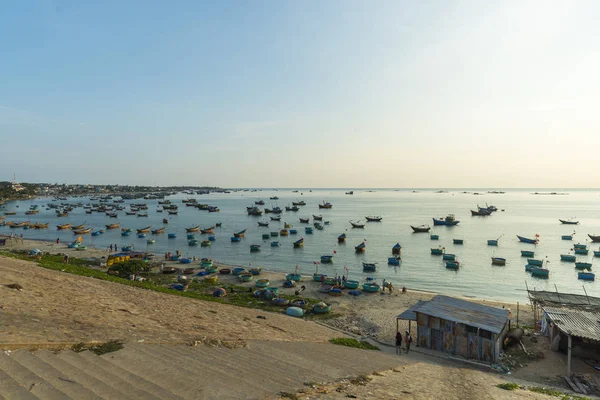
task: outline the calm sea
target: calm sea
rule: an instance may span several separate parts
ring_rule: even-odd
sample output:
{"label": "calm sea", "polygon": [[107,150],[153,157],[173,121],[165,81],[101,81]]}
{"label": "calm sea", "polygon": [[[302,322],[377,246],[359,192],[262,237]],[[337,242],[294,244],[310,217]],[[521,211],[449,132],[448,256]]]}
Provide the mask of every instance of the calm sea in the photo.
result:
{"label": "calm sea", "polygon": [[[344,190],[301,190],[296,194],[289,189],[192,196],[181,194],[169,198],[180,207],[178,216],[156,212],[157,200],[137,200],[124,203],[143,202],[149,205],[149,218],[127,216],[121,210],[117,220],[98,213],[86,214],[82,208],[76,208],[67,218],[57,218],[54,211],[42,206],[51,202],[50,198],[8,203],[5,209],[18,211],[17,216],[8,216],[6,220],[41,222],[50,222],[51,229],[25,230],[0,227],[0,234],[24,233],[25,238],[54,240],[58,237],[65,243],[74,240],[73,232],[55,230],[56,223],[90,224],[94,229],[103,229],[104,225],[118,221],[126,228],[163,227],[162,218],[170,219],[165,232],[178,234],[177,239],[168,239],[166,235],[155,235],[155,245],[146,245],[147,238],[122,237],[117,229],[96,237],[85,235],[84,244],[104,249],[110,244],[127,245],[134,244],[136,249],[154,251],[160,256],[169,251],[181,250],[184,255],[210,258],[228,264],[260,266],[273,271],[292,272],[297,264],[303,274],[312,274],[321,255],[335,254],[333,264],[320,264],[320,272],[332,275],[344,273],[344,266],[348,267],[350,277],[362,280],[369,276],[390,280],[397,286],[464,296],[510,301],[526,300],[525,283],[531,288],[571,292],[584,294],[584,286],[589,295],[600,296],[599,283],[578,281],[574,264],[560,261],[560,254],[567,254],[574,244],[588,241],[587,234],[600,235],[600,192],[596,190],[567,190],[568,195],[533,195],[534,190],[507,190],[505,194],[491,194],[473,195],[474,191],[450,190],[445,194],[423,189],[415,193],[409,190],[355,190],[353,195],[346,195]],[[246,208],[262,198],[268,207],[278,205],[283,208],[294,201],[303,200],[308,204],[298,212],[283,212],[281,222],[270,221],[269,227],[259,227],[257,221],[268,221],[270,214],[259,217],[247,215]],[[222,227],[215,230],[216,241],[210,247],[188,246],[184,228],[194,226],[208,227],[222,221]],[[527,259],[520,256],[520,250],[534,250],[536,258],[548,258],[551,278],[545,280],[534,278],[523,270]],[[455,253],[462,266],[458,271],[447,270],[441,258],[430,254],[430,248],[444,246],[447,253]],[[321,214],[330,224],[320,231],[315,229],[313,235],[304,233],[305,224],[299,224],[299,217],[310,217],[314,214]],[[299,235],[262,240],[262,234],[282,229],[285,222],[291,223]],[[181,204],[181,198],[196,197],[198,202],[218,206],[221,212],[211,213]],[[433,227],[432,217],[442,217],[452,212],[461,223],[454,227]],[[388,266],[387,261],[393,245],[398,242],[402,245],[402,264],[398,267]],[[472,217],[469,210],[487,204],[498,206],[499,211],[488,217]],[[381,215],[384,221],[378,223],[367,223],[364,229],[351,228],[349,220],[362,220],[369,215]],[[429,234],[414,234],[410,225],[430,224],[440,241],[431,241]],[[377,273],[363,273],[361,261],[378,262]],[[538,246],[519,242],[516,235],[534,238],[537,233],[540,239]],[[230,242],[231,234],[247,228],[246,237],[237,243]],[[33,204],[40,204],[40,214],[25,217],[24,212]],[[561,225],[558,220],[576,216],[581,225]],[[506,266],[491,266],[491,256],[507,258]],[[365,254],[356,254],[353,248],[365,239],[367,247]],[[317,204],[324,200],[333,203],[333,208],[319,210]],[[301,237],[305,238],[304,248],[293,248],[292,242]],[[590,250],[590,256],[579,256],[581,260],[593,261],[593,251],[600,245],[594,244]],[[576,230],[573,242],[561,240],[561,235],[569,234]],[[249,244],[261,244],[261,252],[250,253]],[[340,233],[347,233],[347,242],[343,244],[336,242]],[[500,238],[498,247],[487,246],[487,240]],[[270,247],[271,240],[279,240],[282,247]],[[465,240],[463,245],[453,245],[453,238]],[[68,201],[88,203],[90,199],[78,198]],[[200,241],[208,235],[195,234]],[[272,196],[278,196],[280,200],[268,200]]]}

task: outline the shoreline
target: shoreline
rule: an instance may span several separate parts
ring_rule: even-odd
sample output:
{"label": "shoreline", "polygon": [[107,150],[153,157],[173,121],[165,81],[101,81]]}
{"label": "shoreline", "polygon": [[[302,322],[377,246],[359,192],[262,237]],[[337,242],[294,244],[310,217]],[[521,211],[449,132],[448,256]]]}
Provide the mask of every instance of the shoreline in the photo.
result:
{"label": "shoreline", "polygon": [[[339,314],[325,323],[335,328],[358,335],[371,338],[388,343],[393,343],[396,332],[396,316],[420,301],[428,300],[441,293],[408,288],[406,293],[402,293],[402,287],[395,287],[393,292],[364,293],[358,296],[353,296],[346,294],[342,296],[334,296],[319,291],[320,283],[313,280],[313,275],[303,275],[303,279],[293,288],[282,288],[286,273],[262,269],[259,277],[269,279],[272,287],[279,287],[281,293],[292,295],[303,287],[301,295],[306,297],[320,300],[332,304],[334,313]],[[45,253],[56,254],[65,254],[82,259],[96,258],[102,263],[111,252],[94,248],[90,246],[84,251],[66,248],[66,243],[57,244],[52,241],[25,239],[21,242],[17,243],[7,239],[7,245],[0,250],[15,251],[25,251],[37,248]],[[520,304],[477,298],[470,298],[462,296],[450,296],[481,304],[499,308],[503,307],[513,311],[513,321],[519,307],[519,320],[521,325],[533,325],[531,309],[527,303]],[[218,275],[219,282],[223,285],[229,285],[244,286],[250,288],[256,287],[254,282],[241,283],[236,275]],[[163,256],[156,256],[152,262],[159,265],[163,263],[167,266],[180,266],[181,269],[190,268],[200,269],[199,260],[193,264],[181,264],[176,261],[165,261]],[[215,262],[216,266],[227,268],[248,267]],[[400,320],[399,327],[402,331],[408,329],[408,322]],[[412,324],[412,334],[416,338],[416,324]],[[288,273],[295,272],[291,269]]]}

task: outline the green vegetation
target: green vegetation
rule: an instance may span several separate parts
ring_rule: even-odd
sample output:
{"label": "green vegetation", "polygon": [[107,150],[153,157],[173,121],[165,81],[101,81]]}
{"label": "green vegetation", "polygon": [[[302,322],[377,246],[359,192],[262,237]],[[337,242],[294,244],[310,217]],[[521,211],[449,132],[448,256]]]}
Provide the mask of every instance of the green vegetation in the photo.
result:
{"label": "green vegetation", "polygon": [[146,270],[146,263],[141,260],[129,260],[122,263],[112,265],[108,270],[108,273],[114,275],[118,276],[122,278],[126,278],[133,274],[136,275],[141,273]]}
{"label": "green vegetation", "polygon": [[[143,282],[126,279],[119,276],[109,274],[102,270],[90,268],[91,261],[69,257],[69,264],[62,263],[62,255],[45,255],[39,260],[33,260],[24,252],[0,252],[3,256],[37,262],[39,266],[48,269],[88,277],[168,294],[208,301],[276,312],[283,312],[285,307],[277,306],[264,299],[254,297],[253,292],[255,288],[233,285],[221,285],[228,292],[226,297],[214,297],[213,292],[216,285],[203,282],[190,281],[187,291],[179,291],[165,286],[175,282],[173,275],[153,274],[146,272],[139,274],[149,279]],[[307,313],[305,317],[309,319],[317,319],[322,320],[334,317],[334,313],[324,314],[317,314]],[[320,301],[316,299],[302,298],[308,302],[307,310],[311,309],[313,305]],[[130,264],[122,270],[141,268],[138,262]],[[291,301],[298,298],[294,296],[280,294],[281,297]]]}
{"label": "green vegetation", "polygon": [[497,387],[504,390],[513,390],[521,388],[519,387],[521,386],[515,383],[511,383],[507,382],[507,383],[498,384]]}
{"label": "green vegetation", "polygon": [[124,348],[122,341],[112,340],[107,342],[100,344],[88,346],[83,343],[79,343],[72,346],[72,350],[78,353],[87,350],[93,351],[97,355],[102,355],[107,353],[114,352],[120,350]]}
{"label": "green vegetation", "polygon": [[351,338],[330,338],[330,343],[349,347],[362,349],[367,350],[380,350],[379,347],[372,345],[365,341],[359,341],[355,339]]}

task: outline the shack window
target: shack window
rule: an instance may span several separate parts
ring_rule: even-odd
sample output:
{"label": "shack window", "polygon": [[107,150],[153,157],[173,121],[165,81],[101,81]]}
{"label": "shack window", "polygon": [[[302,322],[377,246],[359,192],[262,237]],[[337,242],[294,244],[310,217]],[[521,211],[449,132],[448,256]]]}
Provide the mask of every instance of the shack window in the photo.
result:
{"label": "shack window", "polygon": [[485,339],[489,339],[490,341],[492,338],[492,333],[483,329],[479,331],[479,336]]}

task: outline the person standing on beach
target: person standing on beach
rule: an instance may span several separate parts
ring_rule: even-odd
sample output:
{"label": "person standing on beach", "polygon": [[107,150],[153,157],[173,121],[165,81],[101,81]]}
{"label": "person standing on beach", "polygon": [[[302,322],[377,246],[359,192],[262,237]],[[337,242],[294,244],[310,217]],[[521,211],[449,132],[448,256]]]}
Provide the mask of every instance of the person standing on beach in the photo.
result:
{"label": "person standing on beach", "polygon": [[405,337],[406,353],[408,354],[410,349],[410,345],[412,342],[412,338],[408,330],[406,330],[405,333]]}
{"label": "person standing on beach", "polygon": [[391,295],[392,294],[393,286],[391,282],[389,282],[388,285],[389,295]]}
{"label": "person standing on beach", "polygon": [[113,246],[114,245],[110,244],[109,248],[112,253],[113,247]]}
{"label": "person standing on beach", "polygon": [[59,244],[60,238],[57,238],[56,240],[56,244]]}
{"label": "person standing on beach", "polygon": [[395,341],[396,343],[396,353],[397,355],[401,355],[402,347],[402,336],[400,332],[398,330],[397,332]]}

